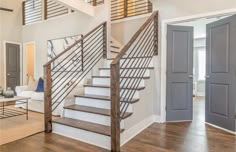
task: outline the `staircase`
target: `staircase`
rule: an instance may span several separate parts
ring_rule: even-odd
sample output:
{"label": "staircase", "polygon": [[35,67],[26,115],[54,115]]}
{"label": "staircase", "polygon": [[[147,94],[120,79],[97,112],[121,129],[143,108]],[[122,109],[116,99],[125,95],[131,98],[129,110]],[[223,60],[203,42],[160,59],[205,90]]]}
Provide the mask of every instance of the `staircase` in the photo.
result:
{"label": "staircase", "polygon": [[[111,40],[111,49],[116,49],[116,51],[111,51],[113,58],[107,58],[106,33],[106,23],[102,23],[74,44],[45,65],[46,86],[45,95],[45,126],[46,132],[52,132],[114,151],[120,151],[120,146],[128,139],[123,139],[119,136],[126,133],[126,123],[135,118],[133,106],[140,101],[140,94],[145,88],[145,83],[151,76],[150,72],[154,69],[153,62],[153,56],[157,54],[157,26],[158,28],[157,20],[158,14],[156,11],[136,33],[127,45],[122,48],[116,45],[114,40]],[[75,100],[73,105],[64,106],[64,115],[60,118],[52,119],[52,113],[57,107],[63,103],[65,99],[76,87],[84,79],[89,79],[83,86],[83,92],[74,94]],[[90,77],[88,73],[95,69],[98,72]],[[59,63],[57,66],[53,63]]]}

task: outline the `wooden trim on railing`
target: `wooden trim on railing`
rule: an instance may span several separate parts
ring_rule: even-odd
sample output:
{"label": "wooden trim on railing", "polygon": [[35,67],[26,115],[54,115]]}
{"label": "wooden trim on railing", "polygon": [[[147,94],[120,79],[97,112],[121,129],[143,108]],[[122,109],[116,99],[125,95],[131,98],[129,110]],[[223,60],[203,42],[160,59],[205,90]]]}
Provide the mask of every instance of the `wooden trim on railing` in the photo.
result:
{"label": "wooden trim on railing", "polygon": [[158,55],[158,49],[159,51],[158,45],[158,40],[159,42],[158,37],[159,32],[158,34],[159,28],[158,30],[159,26],[159,20],[158,11],[156,15],[154,18],[154,55]]}
{"label": "wooden trim on railing", "polygon": [[131,46],[136,40],[140,34],[146,27],[150,22],[151,21],[152,21],[155,16],[158,15],[158,11],[155,11],[147,20],[139,29],[130,40],[123,48],[117,56],[113,61],[111,64],[117,64],[120,60],[126,53]]}
{"label": "wooden trim on railing", "polygon": [[83,37],[85,36],[81,35],[81,61],[82,67],[82,71],[84,71],[84,38]]}
{"label": "wooden trim on railing", "polygon": [[128,15],[128,0],[124,0],[124,17],[127,17]]}
{"label": "wooden trim on railing", "polygon": [[116,64],[112,64],[110,65],[111,71],[111,85],[110,83],[111,89],[111,126],[111,151],[114,152],[119,152],[120,150],[120,66],[119,62]]}
{"label": "wooden trim on railing", "polygon": [[23,1],[22,4],[22,24],[25,25],[25,1]]}
{"label": "wooden trim on railing", "polygon": [[107,58],[107,22],[104,23],[103,32],[103,58]]}
{"label": "wooden trim on railing", "polygon": [[56,60],[61,56],[64,54],[79,43],[81,42],[79,41],[83,41],[81,40],[85,38],[95,31],[101,27],[101,25],[106,24],[106,22],[104,22],[100,24],[91,31],[85,35],[84,34],[83,38],[80,39],[73,44],[65,50],[59,54],[54,58],[45,64],[44,67],[45,67],[52,63]]}
{"label": "wooden trim on railing", "polygon": [[51,95],[52,91],[51,89],[52,85],[51,72],[51,64],[50,64],[46,67],[44,67],[45,83],[44,89],[45,87],[44,94],[44,101],[45,99],[44,106],[44,111],[45,115],[44,113],[45,128],[45,132],[49,133],[50,132],[52,131],[52,105],[51,107],[52,103],[52,99]]}
{"label": "wooden trim on railing", "polygon": [[47,2],[49,0],[44,0],[44,20],[47,20],[47,16],[48,12],[47,13],[48,8],[46,7],[48,7]]}

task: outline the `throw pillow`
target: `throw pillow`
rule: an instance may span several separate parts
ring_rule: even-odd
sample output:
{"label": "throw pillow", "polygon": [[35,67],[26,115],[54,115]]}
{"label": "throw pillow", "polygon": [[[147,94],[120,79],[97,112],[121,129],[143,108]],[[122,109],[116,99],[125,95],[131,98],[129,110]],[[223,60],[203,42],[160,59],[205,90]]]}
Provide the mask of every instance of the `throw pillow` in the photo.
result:
{"label": "throw pillow", "polygon": [[37,92],[44,92],[44,80],[41,78],[40,77],[38,81],[38,85],[36,91]]}
{"label": "throw pillow", "polygon": [[28,87],[29,91],[35,91],[37,87],[38,84],[36,80],[35,80],[31,77],[30,76],[28,83]]}

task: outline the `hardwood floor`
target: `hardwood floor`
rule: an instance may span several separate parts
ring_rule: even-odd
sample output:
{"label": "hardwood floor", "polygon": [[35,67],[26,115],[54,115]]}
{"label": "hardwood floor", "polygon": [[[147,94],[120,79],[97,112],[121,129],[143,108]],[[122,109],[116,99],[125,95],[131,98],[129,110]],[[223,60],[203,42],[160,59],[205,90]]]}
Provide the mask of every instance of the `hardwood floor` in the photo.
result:
{"label": "hardwood floor", "polygon": [[[194,122],[189,122],[177,123],[159,124],[155,123],[146,129],[129,142],[122,147],[122,152],[236,152],[236,136],[204,124],[204,101],[199,99],[194,101]],[[67,152],[107,152],[109,151],[93,146],[71,139],[54,134],[47,134],[41,133],[33,136],[4,145],[0,147],[0,152]]]}

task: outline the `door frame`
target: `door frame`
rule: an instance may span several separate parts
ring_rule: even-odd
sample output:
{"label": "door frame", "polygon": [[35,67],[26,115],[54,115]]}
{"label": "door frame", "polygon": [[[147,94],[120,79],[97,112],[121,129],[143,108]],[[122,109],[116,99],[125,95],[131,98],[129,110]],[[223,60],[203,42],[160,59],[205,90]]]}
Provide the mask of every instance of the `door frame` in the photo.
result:
{"label": "door frame", "polygon": [[[198,19],[206,18],[210,18],[222,16],[232,15],[236,14],[236,8],[231,9],[221,10],[220,11],[205,13],[198,14],[189,16],[176,18],[172,19],[163,20],[161,23],[161,48],[161,72],[161,91],[160,96],[161,94],[160,101],[160,108],[161,106],[160,113],[160,122],[162,123],[166,122],[166,91],[167,73],[167,25],[170,24],[174,24],[182,22],[190,21]],[[228,131],[232,133],[236,133],[236,132]]]}
{"label": "door frame", "polygon": [[[22,56],[23,60],[23,64],[22,62],[23,69],[22,78],[23,84],[27,84],[26,80],[27,80],[26,76],[27,70],[27,65],[26,67],[27,61],[26,46],[30,44],[34,44],[34,52],[35,50],[34,57],[34,62],[36,58],[36,42],[34,41],[31,41],[23,43],[23,58]],[[36,61],[34,64],[34,76],[36,72],[35,73],[36,65]]]}
{"label": "door frame", "polygon": [[5,40],[3,42],[3,53],[4,69],[4,73],[3,71],[4,77],[3,75],[4,79],[4,86],[2,86],[6,89],[7,86],[5,85],[7,85],[6,80],[7,80],[6,75],[6,65],[7,67],[6,62],[6,50],[7,52],[6,45],[7,43],[16,44],[20,46],[20,51],[19,49],[20,53],[20,85],[24,84],[23,83],[23,69],[22,71],[23,67],[23,58],[22,47],[22,43],[13,41],[9,41]]}

